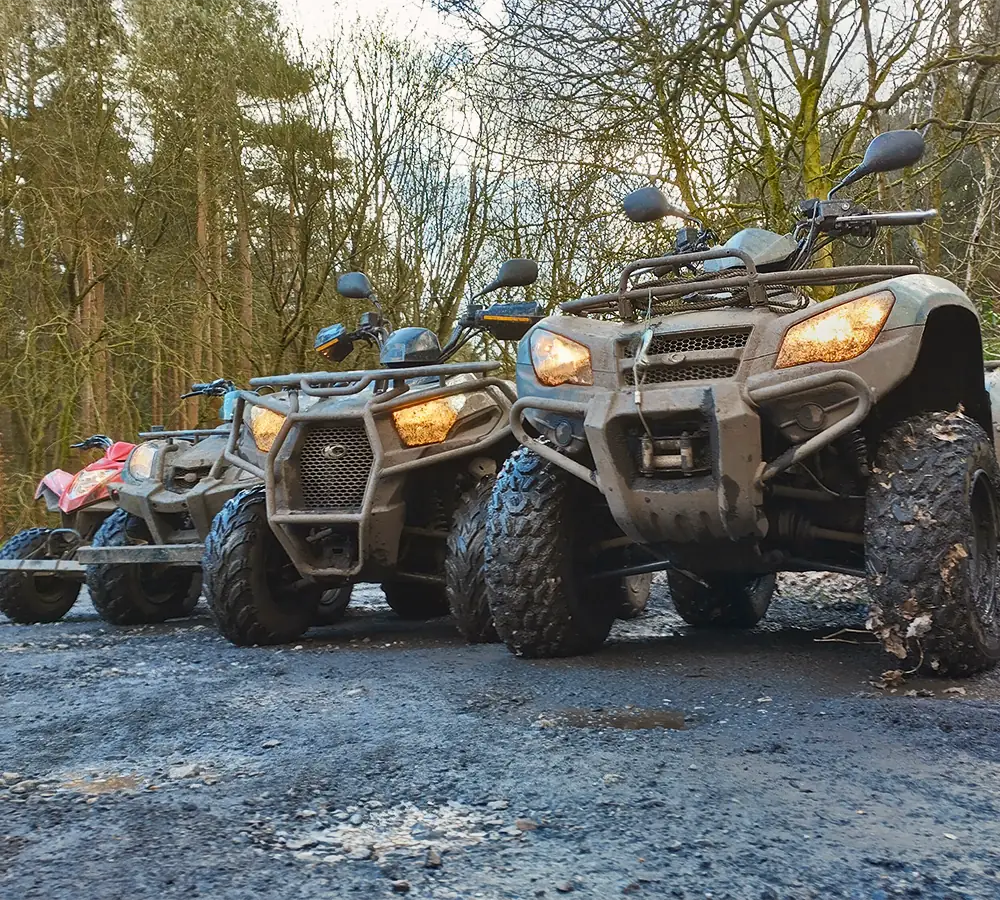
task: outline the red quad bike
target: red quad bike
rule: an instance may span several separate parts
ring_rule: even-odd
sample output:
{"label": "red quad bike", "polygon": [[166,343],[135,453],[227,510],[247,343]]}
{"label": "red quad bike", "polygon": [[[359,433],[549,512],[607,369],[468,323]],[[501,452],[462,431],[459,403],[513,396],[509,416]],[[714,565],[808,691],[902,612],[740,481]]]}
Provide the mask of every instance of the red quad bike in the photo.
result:
{"label": "red quad bike", "polygon": [[74,606],[86,569],[73,558],[78,547],[89,542],[100,525],[116,508],[109,496],[109,486],[121,480],[121,473],[134,444],[114,441],[105,435],[95,435],[71,446],[82,450],[103,449],[104,455],[75,474],[59,469],[50,472],[41,480],[35,494],[35,500],[45,499],[47,510],[61,514],[61,528],[28,528],[16,534],[0,547],[0,611],[15,623],[28,624],[56,622]]}

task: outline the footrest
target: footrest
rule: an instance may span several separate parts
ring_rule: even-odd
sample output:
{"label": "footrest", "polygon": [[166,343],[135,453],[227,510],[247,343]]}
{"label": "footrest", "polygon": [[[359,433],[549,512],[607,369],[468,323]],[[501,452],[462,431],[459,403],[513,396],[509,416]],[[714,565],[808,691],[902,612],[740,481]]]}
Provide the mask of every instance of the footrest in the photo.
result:
{"label": "footrest", "polygon": [[145,545],[114,547],[81,547],[76,554],[77,560],[84,564],[166,564],[182,566],[200,567],[203,553],[203,545],[198,543],[194,544],[160,545]]}

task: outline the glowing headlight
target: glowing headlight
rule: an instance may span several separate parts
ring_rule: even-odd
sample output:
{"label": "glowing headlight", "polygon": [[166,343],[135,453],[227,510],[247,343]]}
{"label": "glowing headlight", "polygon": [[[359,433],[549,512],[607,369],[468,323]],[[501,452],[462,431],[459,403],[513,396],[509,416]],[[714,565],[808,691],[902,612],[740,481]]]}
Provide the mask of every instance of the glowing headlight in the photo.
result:
{"label": "glowing headlight", "polygon": [[128,457],[126,468],[129,476],[137,480],[143,480],[151,477],[153,464],[158,447],[150,441],[137,446]]}
{"label": "glowing headlight", "polygon": [[286,416],[261,406],[251,406],[249,412],[250,430],[257,448],[264,453],[270,452],[275,439],[285,420]]}
{"label": "glowing headlight", "polygon": [[815,362],[841,362],[855,358],[867,350],[874,342],[885,323],[894,302],[894,295],[889,291],[880,291],[842,304],[806,319],[790,327],[783,338],[775,365],[777,369]]}
{"label": "glowing headlight", "polygon": [[581,385],[593,385],[593,375],[589,349],[580,343],[537,327],[530,337],[530,349],[532,364],[538,379],[542,384],[549,386],[558,386],[567,383]]}
{"label": "glowing headlight", "polygon": [[74,500],[84,496],[117,477],[118,473],[115,469],[106,470],[80,471],[74,478],[67,493],[67,497]]}
{"label": "glowing headlight", "polygon": [[406,446],[411,447],[439,443],[445,440],[466,403],[466,395],[455,395],[448,397],[438,398],[396,410],[392,415],[394,425],[400,437]]}

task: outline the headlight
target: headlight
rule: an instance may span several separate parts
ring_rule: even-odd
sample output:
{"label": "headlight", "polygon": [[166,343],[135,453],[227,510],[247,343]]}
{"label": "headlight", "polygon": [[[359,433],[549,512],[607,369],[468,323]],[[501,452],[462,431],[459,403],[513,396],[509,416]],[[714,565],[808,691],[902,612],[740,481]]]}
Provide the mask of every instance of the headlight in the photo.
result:
{"label": "headlight", "polygon": [[532,363],[536,376],[541,383],[548,386],[557,386],[567,383],[581,385],[593,385],[593,374],[589,349],[580,343],[537,327],[530,336],[530,350]]}
{"label": "headlight", "polygon": [[438,398],[396,410],[392,414],[393,422],[398,434],[406,446],[411,447],[439,443],[445,440],[464,406],[467,398],[464,394]]}
{"label": "headlight", "polygon": [[151,442],[146,442],[135,447],[129,455],[126,465],[127,472],[130,477],[137,480],[142,480],[150,478],[152,474],[152,469],[157,450],[157,445]]}
{"label": "headlight", "polygon": [[75,500],[88,494],[117,477],[118,473],[117,469],[108,469],[104,470],[80,471],[74,478],[67,493],[69,499]]}
{"label": "headlight", "polygon": [[782,368],[814,362],[841,362],[855,358],[867,350],[874,342],[885,323],[894,302],[894,295],[889,291],[880,291],[842,304],[799,322],[789,328],[781,343],[775,367]]}
{"label": "headlight", "polygon": [[275,439],[285,420],[286,416],[261,406],[250,406],[249,413],[250,430],[257,448],[264,453],[270,452]]}

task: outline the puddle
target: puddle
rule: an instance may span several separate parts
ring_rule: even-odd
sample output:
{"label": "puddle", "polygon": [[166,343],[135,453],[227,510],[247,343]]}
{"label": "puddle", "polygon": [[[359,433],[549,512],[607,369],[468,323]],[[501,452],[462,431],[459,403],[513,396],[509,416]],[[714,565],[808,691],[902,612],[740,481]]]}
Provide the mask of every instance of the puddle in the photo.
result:
{"label": "puddle", "polygon": [[629,731],[658,729],[669,730],[685,730],[691,723],[682,711],[674,710],[658,710],[627,707],[623,709],[594,709],[572,708],[549,714],[543,714],[536,722],[536,727],[610,728]]}
{"label": "puddle", "polygon": [[137,790],[142,784],[142,779],[136,775],[111,775],[113,776],[74,779],[63,783],[59,786],[63,789],[86,795],[100,795],[125,791]]}

